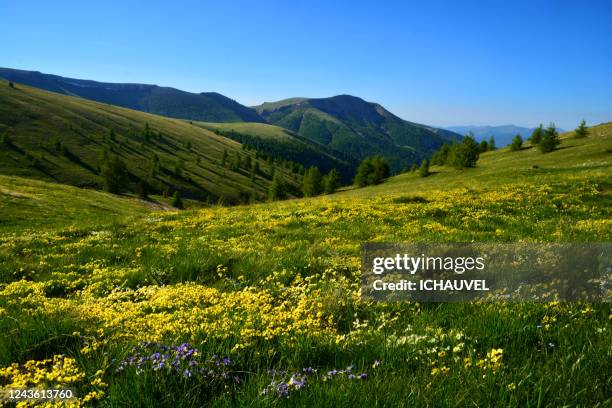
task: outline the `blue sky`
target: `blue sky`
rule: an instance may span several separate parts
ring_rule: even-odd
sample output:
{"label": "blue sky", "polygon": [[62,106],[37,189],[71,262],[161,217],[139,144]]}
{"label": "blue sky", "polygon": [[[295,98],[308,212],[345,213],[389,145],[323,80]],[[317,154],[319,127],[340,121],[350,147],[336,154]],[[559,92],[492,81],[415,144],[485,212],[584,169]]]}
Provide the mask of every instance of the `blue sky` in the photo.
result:
{"label": "blue sky", "polygon": [[248,105],[295,96],[322,97],[345,93],[378,102],[406,120],[441,126],[463,124],[513,124],[527,126],[553,121],[563,128],[572,128],[584,117],[590,125],[612,119],[612,1],[380,1],[133,1],[32,1],[0,0],[2,50],[0,54],[0,66],[41,71],[66,76],[112,82],[140,82],[164,85],[195,92],[217,91]]}

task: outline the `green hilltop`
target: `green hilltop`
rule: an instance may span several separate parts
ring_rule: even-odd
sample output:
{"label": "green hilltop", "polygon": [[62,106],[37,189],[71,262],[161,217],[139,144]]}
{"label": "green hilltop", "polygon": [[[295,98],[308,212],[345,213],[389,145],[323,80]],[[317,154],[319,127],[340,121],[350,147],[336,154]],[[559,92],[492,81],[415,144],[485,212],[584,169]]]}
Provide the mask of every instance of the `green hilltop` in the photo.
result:
{"label": "green hilltop", "polygon": [[460,135],[450,131],[431,127],[406,121],[394,115],[378,104],[365,101],[358,97],[347,95],[340,95],[328,98],[293,98],[271,103],[265,103],[255,108],[260,115],[270,123],[286,128],[328,147],[360,160],[375,155],[381,155],[388,159],[393,169],[398,171],[414,163],[419,163],[422,159],[427,158],[444,143],[460,139]]}

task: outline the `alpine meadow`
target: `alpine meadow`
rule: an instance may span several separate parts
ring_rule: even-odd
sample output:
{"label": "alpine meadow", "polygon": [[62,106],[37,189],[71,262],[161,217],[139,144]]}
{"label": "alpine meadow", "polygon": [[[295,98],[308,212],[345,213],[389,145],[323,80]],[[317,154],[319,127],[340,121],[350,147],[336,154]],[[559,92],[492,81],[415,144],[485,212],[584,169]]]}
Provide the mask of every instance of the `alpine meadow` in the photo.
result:
{"label": "alpine meadow", "polygon": [[[169,4],[80,4],[62,0],[54,5],[6,5],[5,48],[0,76],[0,407],[612,407],[612,268],[609,264],[612,238],[612,91],[608,68],[611,7],[594,0],[583,5],[521,3],[511,7],[449,2],[403,4],[273,3],[201,4],[187,0]],[[567,268],[597,288],[598,298],[567,299],[552,288],[544,294],[516,301],[504,291],[490,293],[492,300],[424,301],[368,298],[369,245],[525,245],[572,244],[608,248],[593,263],[604,272],[594,280],[578,259]],[[517,253],[510,268],[532,273],[520,286],[535,293],[537,269]],[[442,274],[414,266],[412,273],[434,279]],[[379,275],[399,253],[380,256]],[[448,289],[448,296],[483,287],[471,285]],[[456,279],[471,280],[469,270]]]}

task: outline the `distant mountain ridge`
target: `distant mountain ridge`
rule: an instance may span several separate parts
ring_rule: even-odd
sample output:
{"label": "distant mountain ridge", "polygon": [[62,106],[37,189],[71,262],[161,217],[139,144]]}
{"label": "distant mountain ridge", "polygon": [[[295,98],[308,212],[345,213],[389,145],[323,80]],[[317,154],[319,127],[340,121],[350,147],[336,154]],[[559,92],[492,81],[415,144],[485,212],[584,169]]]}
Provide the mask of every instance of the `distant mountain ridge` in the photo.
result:
{"label": "distant mountain ridge", "polygon": [[403,120],[390,112],[380,105],[351,95],[338,95],[327,98],[292,98],[276,102],[268,102],[255,107],[257,113],[270,123],[286,128],[336,150],[341,151],[358,159],[378,154],[386,157],[396,171],[428,157],[444,143],[461,139],[461,135],[445,129],[440,129]]}
{"label": "distant mountain ridge", "polygon": [[530,128],[511,125],[501,125],[499,126],[455,126],[445,127],[445,129],[464,135],[468,134],[471,131],[477,141],[488,140],[492,135],[495,139],[496,145],[499,147],[505,146],[511,143],[513,138],[519,133],[523,139],[528,139],[535,128]]}
{"label": "distant mountain ridge", "polygon": [[192,93],[169,87],[162,87],[155,85],[128,83],[108,83],[64,77],[37,72],[4,68],[0,68],[0,78],[49,91],[72,96],[76,96],[100,102],[174,118],[214,122],[265,122],[255,111],[227,97],[215,92]]}

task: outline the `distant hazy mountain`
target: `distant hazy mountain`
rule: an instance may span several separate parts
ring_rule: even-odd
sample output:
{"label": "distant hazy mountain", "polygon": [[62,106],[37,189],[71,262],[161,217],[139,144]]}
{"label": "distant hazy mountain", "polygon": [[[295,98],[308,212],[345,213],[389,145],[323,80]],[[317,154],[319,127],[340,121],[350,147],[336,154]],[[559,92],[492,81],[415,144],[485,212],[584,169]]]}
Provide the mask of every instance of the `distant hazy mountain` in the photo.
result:
{"label": "distant hazy mountain", "polygon": [[460,135],[451,131],[406,121],[394,115],[377,103],[367,102],[360,98],[348,95],[340,95],[327,98],[293,98],[271,103],[265,103],[255,108],[260,115],[270,123],[286,128],[331,148],[359,159],[374,155],[384,155],[396,171],[428,156],[445,142],[461,139]]}
{"label": "distant hazy mountain", "polygon": [[464,135],[471,131],[478,141],[487,140],[492,136],[495,138],[496,146],[501,147],[510,144],[515,135],[520,134],[524,140],[529,137],[535,128],[529,128],[510,125],[502,125],[500,126],[455,126],[445,127],[445,129]]}
{"label": "distant hazy mountain", "polygon": [[175,118],[215,122],[263,122],[262,118],[252,109],[242,105],[233,100],[215,92],[198,93],[191,93],[168,87],[161,87],[156,85],[136,84],[107,83],[62,77],[55,75],[44,74],[39,72],[0,68],[0,78],[19,83],[62,94],[81,97],[87,99],[142,111]]}

